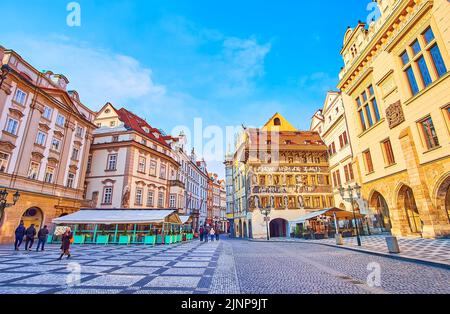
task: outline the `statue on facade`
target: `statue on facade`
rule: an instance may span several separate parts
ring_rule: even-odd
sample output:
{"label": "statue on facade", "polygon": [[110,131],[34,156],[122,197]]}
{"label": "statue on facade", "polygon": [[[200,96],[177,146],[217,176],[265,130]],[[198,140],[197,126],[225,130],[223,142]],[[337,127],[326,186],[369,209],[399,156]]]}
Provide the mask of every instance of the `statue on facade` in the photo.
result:
{"label": "statue on facade", "polygon": [[303,196],[299,195],[298,198],[298,200],[299,208],[303,209],[304,207],[304,201]]}
{"label": "statue on facade", "polygon": [[122,205],[121,203],[122,208],[128,208],[129,206],[130,194],[130,190],[129,186],[127,186],[124,188],[124,192],[122,198]]}
{"label": "statue on facade", "polygon": [[259,198],[258,196],[254,196],[254,202],[255,208],[259,209],[260,207],[260,203]]}
{"label": "statue on facade", "polygon": [[272,195],[270,198],[270,203],[269,203],[271,208],[274,208],[275,202],[275,197]]}
{"label": "statue on facade", "polygon": [[289,199],[288,196],[284,196],[283,200],[284,198],[284,207],[287,208],[288,208],[289,203]]}

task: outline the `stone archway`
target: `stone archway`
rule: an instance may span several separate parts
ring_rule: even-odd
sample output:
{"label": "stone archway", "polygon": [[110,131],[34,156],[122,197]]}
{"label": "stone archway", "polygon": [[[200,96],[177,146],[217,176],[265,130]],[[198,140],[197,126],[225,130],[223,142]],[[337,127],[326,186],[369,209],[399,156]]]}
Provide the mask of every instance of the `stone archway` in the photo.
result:
{"label": "stone archway", "polygon": [[400,189],[398,193],[398,198],[397,200],[398,208],[405,212],[407,221],[409,225],[410,232],[413,234],[422,234],[423,230],[423,222],[421,219],[420,214],[417,207],[413,191],[409,186],[403,185]]}
{"label": "stone archway", "polygon": [[44,216],[43,212],[40,208],[36,207],[34,207],[27,209],[23,214],[20,221],[23,221],[26,228],[30,227],[32,225],[30,224],[34,224],[36,229],[39,230],[42,226],[44,220]]}
{"label": "stone archway", "polygon": [[277,218],[279,219],[275,219],[270,222],[270,237],[275,238],[283,238],[287,237],[287,231],[288,233],[287,227],[288,223],[285,219]]}
{"label": "stone archway", "polygon": [[449,222],[450,224],[450,175],[447,175],[444,180],[441,181],[438,187],[436,195],[436,207],[439,212],[444,214],[446,216],[447,222]]}
{"label": "stone archway", "polygon": [[369,205],[372,209],[374,213],[374,217],[373,226],[375,228],[379,228],[383,232],[391,232],[392,226],[390,215],[389,208],[385,199],[379,191],[375,191],[372,195],[369,201]]}

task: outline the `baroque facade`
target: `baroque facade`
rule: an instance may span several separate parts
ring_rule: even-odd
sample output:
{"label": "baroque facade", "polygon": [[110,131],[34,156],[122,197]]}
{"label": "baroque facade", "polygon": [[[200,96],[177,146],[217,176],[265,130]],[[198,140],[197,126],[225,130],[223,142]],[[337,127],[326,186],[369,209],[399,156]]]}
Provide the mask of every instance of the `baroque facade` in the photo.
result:
{"label": "baroque facade", "polygon": [[[54,73],[50,71],[41,72],[37,70],[13,50],[6,50],[0,46],[0,62],[6,75],[0,82],[0,189],[5,189],[11,196],[18,190],[21,196],[16,204],[0,212],[0,243],[12,242],[14,235],[14,230],[22,220],[27,227],[34,223],[37,229],[51,224],[52,219],[77,211],[81,206],[87,161],[92,140],[94,113],[81,103],[78,92],[67,90],[68,80],[64,75]],[[8,198],[9,204],[12,199]]]}
{"label": "baroque facade", "polygon": [[295,128],[279,114],[275,114],[261,129],[245,129],[240,136],[234,159],[235,181],[235,201],[238,209],[243,209],[246,214],[234,218],[237,236],[261,238],[266,236],[266,223],[260,209],[270,208],[270,236],[275,237],[290,237],[290,222],[310,212],[335,206],[331,188],[327,148],[317,132],[301,132]]}
{"label": "baroque facade", "polygon": [[123,108],[117,110],[112,104],[108,103],[96,114],[95,123],[98,128],[94,133],[94,140],[91,147],[86,179],[86,197],[89,201],[85,205],[91,208],[102,209],[142,209],[146,208],[163,209],[184,209],[184,191],[177,191],[178,173],[180,165],[178,159],[171,146],[174,139],[149,125],[146,121]]}
{"label": "baroque facade", "polygon": [[450,6],[447,0],[379,0],[378,4],[382,13],[379,19],[367,25],[360,23],[354,28],[349,28],[345,34],[343,46],[341,53],[345,64],[340,74],[339,88],[342,94],[353,151],[353,160],[356,179],[362,186],[362,195],[369,205],[370,211],[382,216],[384,221],[391,226],[392,234],[400,236],[419,236],[430,238],[450,235],[450,202],[449,197],[450,175],[450,37]]}

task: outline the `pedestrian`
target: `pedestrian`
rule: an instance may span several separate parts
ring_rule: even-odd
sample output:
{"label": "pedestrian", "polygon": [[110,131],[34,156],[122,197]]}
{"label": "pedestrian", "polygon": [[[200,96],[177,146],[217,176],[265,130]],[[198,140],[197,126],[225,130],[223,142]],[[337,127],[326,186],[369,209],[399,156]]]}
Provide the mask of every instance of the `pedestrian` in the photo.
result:
{"label": "pedestrian", "polygon": [[211,228],[210,233],[211,238],[211,242],[213,242],[215,238],[215,230],[212,226]]}
{"label": "pedestrian", "polygon": [[45,246],[49,232],[46,225],[38,232],[38,242],[37,246],[36,251],[39,251],[39,249],[42,245],[41,251],[43,251],[45,250]]}
{"label": "pedestrian", "polygon": [[61,250],[62,250],[59,260],[62,260],[63,255],[67,255],[67,259],[69,259],[71,257],[70,250],[70,246],[73,241],[73,235],[71,231],[70,227],[68,227],[65,232],[62,236],[62,241]]}
{"label": "pedestrian", "polygon": [[215,236],[216,236],[216,241],[219,241],[220,239],[220,229],[217,229]]}
{"label": "pedestrian", "polygon": [[19,251],[19,248],[23,241],[26,231],[26,229],[22,220],[17,228],[16,227],[15,234],[15,251]]}
{"label": "pedestrian", "polygon": [[26,230],[25,235],[26,237],[25,250],[31,251],[31,249],[34,243],[34,238],[36,235],[36,231],[35,226],[34,224],[30,224],[32,225]]}
{"label": "pedestrian", "polygon": [[206,243],[208,242],[208,238],[209,234],[208,226],[205,226],[204,231],[204,239]]}
{"label": "pedestrian", "polygon": [[199,233],[200,241],[203,242],[204,234],[204,230],[202,226],[201,226],[199,230]]}

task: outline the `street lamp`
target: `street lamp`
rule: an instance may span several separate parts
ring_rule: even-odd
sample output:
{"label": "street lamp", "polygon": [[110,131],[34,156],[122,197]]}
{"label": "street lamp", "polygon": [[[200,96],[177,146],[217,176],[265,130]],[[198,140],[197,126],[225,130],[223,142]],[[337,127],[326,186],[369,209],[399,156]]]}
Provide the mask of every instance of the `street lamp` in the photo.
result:
{"label": "street lamp", "polygon": [[9,66],[9,65],[6,64],[1,67],[0,78],[0,89],[2,85],[8,74],[10,73],[11,69]]}
{"label": "street lamp", "polygon": [[7,203],[7,198],[9,193],[8,193],[6,189],[5,189],[1,191],[0,192],[0,221],[1,221],[4,211],[6,208],[11,207],[15,205],[19,199],[21,195],[20,195],[19,191],[15,191],[17,192],[13,195],[13,203]]}
{"label": "street lamp", "polygon": [[[357,199],[361,198],[361,186],[360,186],[356,183],[355,187],[348,186],[347,190],[341,185],[339,189],[340,194],[343,199],[344,200],[351,203],[352,207],[355,224],[357,239],[358,246],[362,246],[361,241],[358,225],[358,220],[357,222],[354,204],[355,196],[354,197],[354,192],[356,192],[356,195]],[[345,197],[345,193],[347,191],[348,195],[349,196]]]}
{"label": "street lamp", "polygon": [[259,209],[261,213],[265,218],[266,225],[267,241],[271,240],[270,239],[269,228],[269,216],[271,212],[271,207],[270,205],[263,208],[259,208]]}

